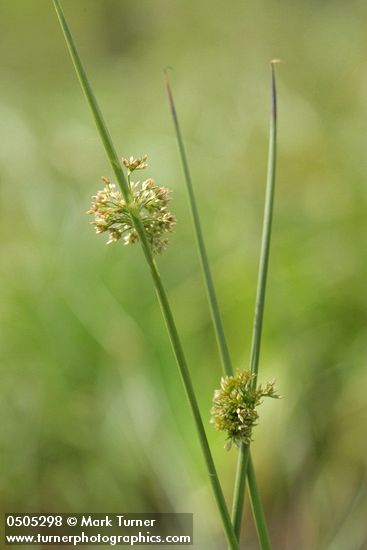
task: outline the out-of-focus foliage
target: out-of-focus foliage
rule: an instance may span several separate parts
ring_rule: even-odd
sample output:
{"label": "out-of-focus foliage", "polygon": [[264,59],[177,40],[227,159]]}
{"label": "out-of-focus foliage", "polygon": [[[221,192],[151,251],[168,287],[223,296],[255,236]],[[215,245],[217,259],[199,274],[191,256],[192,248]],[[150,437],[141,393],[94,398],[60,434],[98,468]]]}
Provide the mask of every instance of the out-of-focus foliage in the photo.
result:
{"label": "out-of-focus foliage", "polygon": [[[266,168],[269,89],[268,61],[275,56],[286,61],[279,69],[279,158],[273,240],[260,370],[261,382],[275,376],[283,401],[266,400],[260,411],[261,423],[254,433],[253,453],[275,549],[359,550],[366,547],[366,389],[367,153],[366,2],[263,1],[93,0],[63,0],[64,8],[121,157],[149,153],[149,173],[159,184],[174,189],[172,208],[179,220],[169,248],[159,261],[178,323],[226,494],[231,497],[237,451],[224,452],[224,436],[209,426],[211,399],[221,374],[195,247],[181,170],[162,81],[163,67],[173,65],[172,79],[230,347],[236,368],[247,367],[256,281]],[[85,214],[102,175],[113,177],[75,76],[50,0],[1,1],[0,33],[1,79],[0,96],[1,380],[0,485],[1,511],[194,511],[197,549],[224,548],[222,533],[186,401],[141,251],[97,238]],[[249,550],[258,548],[253,528],[248,522],[243,536]]]}

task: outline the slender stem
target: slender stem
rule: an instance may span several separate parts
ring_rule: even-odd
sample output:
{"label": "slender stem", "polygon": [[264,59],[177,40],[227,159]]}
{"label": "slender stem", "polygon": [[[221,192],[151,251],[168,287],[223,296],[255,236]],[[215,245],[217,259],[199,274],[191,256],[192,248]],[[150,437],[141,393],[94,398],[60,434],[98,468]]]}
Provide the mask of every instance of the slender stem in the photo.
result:
{"label": "slender stem", "polygon": [[127,183],[121,164],[118,159],[114,146],[100,109],[93,92],[74,41],[61,6],[58,0],[53,0],[54,5],[70,54],[71,58],[81,86],[91,110],[100,136],[109,160],[126,201],[128,202],[129,196],[129,191]]}
{"label": "slender stem", "polygon": [[[277,61],[272,61],[270,65],[271,71],[271,109],[270,124],[268,165],[265,204],[261,248],[253,329],[250,360],[250,370],[255,375],[253,386],[256,388],[259,363],[266,287],[268,269],[274,198],[276,163],[277,110],[276,86],[274,65]],[[271,547],[269,538],[266,529],[262,528],[265,521],[254,471],[252,466],[252,477],[251,484],[249,470],[247,471],[249,490],[253,513],[258,532],[263,536],[260,541],[262,550],[266,550]],[[234,526],[237,537],[239,537],[241,525],[239,517],[242,513],[244,494],[239,480],[236,484],[237,491],[235,491],[233,508],[234,512]],[[239,477],[246,477],[246,461],[244,456],[242,463],[242,471],[238,468],[237,473]],[[245,453],[250,453],[248,447]]]}
{"label": "slender stem", "polygon": [[[200,443],[210,480],[222,521],[228,544],[232,550],[239,550],[239,546],[233,530],[230,517],[208,442],[191,378],[173,316],[165,290],[156,264],[151,251],[142,222],[132,211],[132,218],[142,246],[143,252],[151,273],[157,295],[166,324],[171,343],[194,419]],[[54,4],[73,62],[84,92],[87,98],[97,125],[98,130],[119,184],[125,197],[129,199],[129,188],[116,154],[110,137],[83,67],[60,4],[58,0],[53,0]]]}
{"label": "slender stem", "polygon": [[190,173],[186,154],[174,101],[173,96],[166,69],[164,74],[165,78],[165,83],[168,95],[178,146],[183,168],[189,200],[191,212],[195,230],[195,233],[202,270],[209,302],[211,314],[223,369],[226,375],[233,375],[233,368],[227,344],[217,298],[208,259],[203,233],[201,227],[200,218]]}
{"label": "slender stem", "polygon": [[[209,264],[204,237],[201,227],[200,218],[184,145],[176,109],[174,101],[172,89],[169,82],[167,68],[164,73],[165,84],[168,95],[179,151],[182,163],[192,217],[194,225],[199,254],[213,322],[215,332],[223,369],[224,373],[228,375],[233,375],[233,367],[229,352],[217,298]],[[249,446],[245,445],[241,445],[239,452],[236,475],[234,494],[235,495],[232,512],[232,522],[238,541],[240,536],[243,510],[246,477],[245,474],[250,454]],[[250,490],[257,491],[257,484],[252,484]],[[254,494],[254,500],[259,501],[261,496]],[[254,507],[254,515],[258,510]],[[255,524],[257,520],[255,516]]]}
{"label": "slender stem", "polygon": [[239,548],[236,536],[235,536],[228,510],[209,446],[205,430],[194,391],[191,378],[183,351],[167,296],[156,265],[145,237],[145,232],[142,226],[140,219],[136,219],[136,228],[143,246],[143,250],[152,275],[157,295],[170,337],[171,343],[178,365],[187,396],[195,422],[202,450],[210,479],[227,538],[228,543],[230,548],[235,550]]}
{"label": "slender stem", "polygon": [[256,519],[256,527],[258,535],[262,550],[271,550],[271,545],[266,523],[264,512],[261,501],[254,469],[253,462],[250,455],[248,464],[247,475],[249,489],[250,503],[253,514]]}
{"label": "slender stem", "polygon": [[[244,499],[246,484],[246,472],[248,472],[248,466],[250,455],[250,450],[249,446],[242,443],[239,450],[234,489],[234,494],[232,508],[232,523],[236,535],[239,541],[240,540],[244,503]],[[256,524],[256,516],[255,518],[256,509],[254,509],[254,519]]]}
{"label": "slender stem", "polygon": [[[276,164],[276,147],[277,125],[277,103],[275,73],[274,67],[275,61],[270,63],[271,71],[271,107],[268,164],[266,192],[262,236],[261,251],[260,257],[258,281],[255,310],[251,351],[250,368],[252,373],[257,377],[258,372],[264,311],[266,288],[268,270],[272,223],[274,199]],[[255,377],[254,384],[256,385],[257,381]]]}

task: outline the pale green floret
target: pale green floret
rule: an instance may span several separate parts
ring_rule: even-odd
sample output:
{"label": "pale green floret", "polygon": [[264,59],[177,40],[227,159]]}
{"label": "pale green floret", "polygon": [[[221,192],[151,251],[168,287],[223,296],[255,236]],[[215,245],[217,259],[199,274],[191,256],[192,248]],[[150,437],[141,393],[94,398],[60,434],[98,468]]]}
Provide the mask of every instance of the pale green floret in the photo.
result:
{"label": "pale green floret", "polygon": [[232,376],[226,376],[221,379],[221,389],[215,390],[211,412],[212,416],[211,421],[217,430],[226,431],[228,440],[225,448],[229,449],[232,443],[238,446],[243,443],[248,445],[252,439],[252,431],[257,422],[259,416],[256,407],[261,404],[263,397],[279,398],[274,387],[274,381],[268,382],[263,389],[260,385],[256,388],[254,384],[255,376],[249,370],[237,371],[236,375]]}
{"label": "pale green floret", "polygon": [[132,157],[129,159],[122,158],[122,162],[127,169],[129,174],[138,169],[145,169],[148,165],[146,161],[147,161],[147,155],[144,155],[143,157],[135,159]]}

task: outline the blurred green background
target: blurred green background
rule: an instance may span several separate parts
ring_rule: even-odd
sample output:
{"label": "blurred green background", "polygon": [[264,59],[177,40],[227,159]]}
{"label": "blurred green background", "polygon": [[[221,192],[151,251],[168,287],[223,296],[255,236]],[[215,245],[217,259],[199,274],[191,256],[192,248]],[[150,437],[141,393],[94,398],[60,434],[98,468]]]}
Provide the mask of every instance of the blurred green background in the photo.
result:
{"label": "blurred green background", "polygon": [[[63,0],[63,5],[120,156],[149,154],[149,175],[175,192],[172,207],[179,221],[170,246],[159,262],[178,323],[204,418],[208,419],[213,390],[219,385],[221,371],[197,256],[180,163],[162,79],[162,68],[172,64],[171,80],[180,117],[227,334],[235,366],[245,368],[248,362],[259,252],[266,169],[269,102],[268,60],[281,57],[285,63],[278,67],[279,95],[279,161],[274,227],[260,374],[262,381],[274,377],[284,400],[262,404],[260,426],[256,429],[253,453],[275,550],[358,550],[367,548],[366,450],[367,246],[366,228],[367,8],[365,1],[273,1]],[[18,511],[178,511],[195,513],[195,549],[224,549],[225,544],[190,414],[146,266],[139,247],[105,246],[105,237],[96,237],[85,213],[103,175],[112,175],[74,71],[50,0],[0,0],[0,63],[1,292],[0,507],[3,512]],[[231,500],[237,451],[223,451],[224,438],[206,425],[227,498]],[[248,508],[242,546],[249,550],[258,548]]]}

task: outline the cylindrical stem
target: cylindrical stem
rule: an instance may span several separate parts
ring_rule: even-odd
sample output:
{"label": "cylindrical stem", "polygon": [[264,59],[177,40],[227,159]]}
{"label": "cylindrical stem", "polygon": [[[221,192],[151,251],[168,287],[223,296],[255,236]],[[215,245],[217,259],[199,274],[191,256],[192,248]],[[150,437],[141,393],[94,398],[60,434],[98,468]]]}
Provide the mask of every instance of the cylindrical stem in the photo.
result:
{"label": "cylindrical stem", "polygon": [[155,262],[152,257],[148,243],[146,241],[145,233],[141,231],[141,221],[137,219],[136,228],[143,245],[143,250],[152,275],[157,295],[170,337],[171,344],[174,352],[186,393],[195,422],[201,446],[210,480],[221,517],[229,546],[233,550],[239,549],[239,545],[235,536],[228,510],[220,483],[210,449],[191,379],[172,313],[165,290],[163,285]]}
{"label": "cylindrical stem", "polygon": [[253,463],[251,456],[250,455],[248,464],[247,475],[251,508],[252,510],[261,547],[261,550],[271,550],[271,545],[261,499],[259,490],[257,484]]}
{"label": "cylindrical stem", "polygon": [[[267,180],[264,212],[261,249],[258,276],[258,280],[256,300],[251,351],[250,368],[251,372],[257,377],[258,372],[264,311],[266,288],[268,269],[271,237],[275,184],[276,160],[277,113],[277,105],[276,86],[274,64],[276,62],[271,62],[271,113],[270,120],[268,161]],[[257,382],[255,377],[254,386]]]}
{"label": "cylindrical stem", "polygon": [[[276,86],[274,66],[275,62],[271,62],[271,108],[269,138],[269,147],[266,192],[263,225],[257,289],[250,359],[250,370],[255,376],[252,387],[256,388],[259,363],[262,331],[269,258],[274,198],[276,162],[277,113],[277,105]],[[246,461],[244,457],[238,467],[235,488],[233,510],[233,518],[236,534],[239,540],[240,535],[241,523],[238,515],[242,514],[244,495],[244,482],[241,483],[241,478],[245,477],[246,473]],[[249,483],[250,501],[259,503],[261,502],[259,493],[257,489],[257,483]],[[256,525],[264,523],[265,521],[264,515],[257,517],[260,509],[257,505],[252,507]],[[270,543],[268,539],[268,546],[261,546],[262,550],[270,549]],[[252,479],[256,481],[254,469],[252,467]],[[249,450],[245,452],[248,454]]]}
{"label": "cylindrical stem", "polygon": [[165,73],[165,84],[168,95],[181,161],[182,163],[191,212],[202,270],[210,308],[216,339],[224,373],[228,375],[233,375],[233,369],[220,312],[209,263],[207,251],[201,226],[200,218],[186,154],[172,92],[169,81],[166,68]]}
{"label": "cylindrical stem", "polygon": [[[232,523],[237,539],[240,540],[242,521],[244,504],[244,500],[246,481],[246,472],[248,472],[248,466],[250,455],[250,450],[249,446],[242,443],[239,449],[239,454],[238,458],[234,490],[234,495],[232,511]],[[254,487],[253,485],[248,489],[250,490]],[[254,513],[256,513],[256,509],[253,509]],[[255,523],[256,523],[256,519],[254,515]]]}

